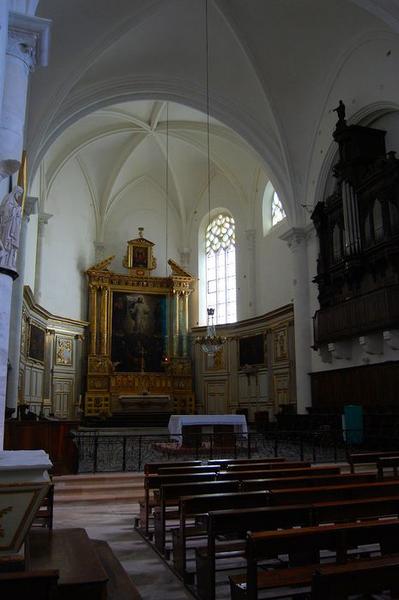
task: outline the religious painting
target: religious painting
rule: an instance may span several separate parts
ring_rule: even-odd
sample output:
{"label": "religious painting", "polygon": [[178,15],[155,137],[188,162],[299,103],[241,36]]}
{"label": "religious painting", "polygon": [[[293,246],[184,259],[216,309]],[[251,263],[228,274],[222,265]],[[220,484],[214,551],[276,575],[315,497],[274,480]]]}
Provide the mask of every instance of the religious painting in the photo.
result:
{"label": "religious painting", "polygon": [[239,338],[239,364],[241,368],[246,366],[257,365],[261,365],[265,364],[265,338],[264,334],[257,334],[257,335]]}
{"label": "religious painting", "polygon": [[225,360],[224,349],[222,346],[217,352],[209,354],[207,352],[205,355],[206,366],[206,370],[214,371],[221,370],[225,369]]}
{"label": "religious painting", "polygon": [[112,297],[112,318],[111,359],[115,372],[161,372],[165,369],[164,358],[168,355],[167,338],[167,296],[160,294],[150,294],[114,291]]}
{"label": "religious painting", "polygon": [[73,360],[73,340],[71,337],[61,336],[56,336],[56,340],[55,361],[56,365],[67,366],[72,366]]}
{"label": "religious painting", "polygon": [[29,335],[28,356],[29,358],[38,362],[44,363],[45,345],[45,330],[42,328],[32,323],[31,322]]}
{"label": "religious painting", "polygon": [[132,264],[133,268],[139,268],[148,269],[148,247],[134,246],[133,251]]}

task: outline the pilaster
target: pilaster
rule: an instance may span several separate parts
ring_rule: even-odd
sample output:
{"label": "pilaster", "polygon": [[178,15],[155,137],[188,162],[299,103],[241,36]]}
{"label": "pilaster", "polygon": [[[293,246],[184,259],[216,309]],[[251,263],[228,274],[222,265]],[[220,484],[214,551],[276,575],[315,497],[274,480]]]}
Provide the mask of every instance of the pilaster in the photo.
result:
{"label": "pilaster", "polygon": [[309,288],[309,278],[307,248],[308,231],[304,228],[292,228],[285,233],[279,238],[287,243],[292,253],[293,261],[293,281],[295,348],[296,368],[297,413],[305,413],[307,407],[311,405],[311,390],[309,373],[311,369],[311,322]]}

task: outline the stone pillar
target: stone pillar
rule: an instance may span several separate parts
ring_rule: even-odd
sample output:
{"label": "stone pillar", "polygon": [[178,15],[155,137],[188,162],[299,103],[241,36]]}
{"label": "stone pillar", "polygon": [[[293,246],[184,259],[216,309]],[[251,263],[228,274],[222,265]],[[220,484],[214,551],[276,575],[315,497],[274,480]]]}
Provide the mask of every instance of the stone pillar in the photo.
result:
{"label": "stone pillar", "polygon": [[11,272],[5,273],[0,271],[0,296],[1,300],[0,305],[0,450],[3,449],[4,431],[5,405],[5,397],[7,378],[8,354],[9,332],[13,276]]}
{"label": "stone pillar", "polygon": [[[10,13],[8,21],[8,35],[5,62],[4,81],[0,125],[0,180],[16,172],[20,166],[25,125],[25,114],[29,72],[37,65],[47,65],[47,58],[50,21],[18,13]],[[17,277],[16,262],[21,223],[17,196],[14,190],[14,196],[8,194],[0,206],[0,236],[2,244],[0,251],[0,415],[0,450],[3,446],[6,384],[9,347],[9,334],[11,307],[12,281]],[[14,206],[6,204],[14,197]],[[29,3],[31,9],[34,5],[34,1]]]}
{"label": "stone pillar", "polygon": [[297,407],[298,414],[302,414],[306,413],[306,408],[311,405],[311,393],[310,378],[309,374],[311,369],[311,322],[310,307],[309,284],[309,276],[307,252],[307,233],[304,229],[292,228],[280,237],[287,242],[292,252],[293,264],[294,321],[295,341],[296,383]]}
{"label": "stone pillar", "polygon": [[6,50],[4,84],[0,125],[0,178],[2,179],[16,172],[19,168],[22,154],[24,135],[25,117],[29,74],[37,65],[45,66],[47,61],[50,21],[18,13],[10,13],[8,23],[8,37]]}
{"label": "stone pillar", "polygon": [[7,408],[15,410],[17,406],[18,396],[19,373],[20,357],[20,349],[22,318],[24,279],[26,252],[26,241],[27,231],[30,215],[34,213],[38,198],[28,197],[25,202],[24,213],[22,221],[18,254],[17,261],[17,269],[19,276],[15,281],[13,285],[11,306],[10,327],[10,337],[8,358],[11,369],[9,373],[7,386],[6,403]]}
{"label": "stone pillar", "polygon": [[104,260],[104,254],[105,246],[104,242],[96,240],[94,243],[95,259],[95,263],[97,263],[103,260]]}
{"label": "stone pillar", "polygon": [[257,288],[256,281],[256,229],[250,229],[245,232],[247,241],[248,257],[247,282],[248,294],[248,307],[247,311],[248,317],[256,316],[256,292]]}
{"label": "stone pillar", "polygon": [[36,254],[35,277],[34,290],[34,294],[36,302],[40,304],[41,297],[42,293],[41,289],[42,267],[42,260],[44,243],[45,225],[47,225],[50,219],[53,215],[46,213],[41,213],[40,212],[38,222],[37,249]]}

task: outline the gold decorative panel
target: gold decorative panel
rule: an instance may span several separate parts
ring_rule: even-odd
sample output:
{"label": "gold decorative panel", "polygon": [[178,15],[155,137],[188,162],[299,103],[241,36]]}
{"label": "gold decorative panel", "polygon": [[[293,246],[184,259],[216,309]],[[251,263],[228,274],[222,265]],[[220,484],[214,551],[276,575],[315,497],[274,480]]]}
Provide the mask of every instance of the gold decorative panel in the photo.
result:
{"label": "gold decorative panel", "polygon": [[273,330],[273,358],[274,362],[284,361],[288,361],[288,326],[281,327],[283,328]]}
{"label": "gold decorative panel", "polygon": [[55,354],[55,364],[65,366],[72,366],[73,362],[73,338],[68,336],[62,336],[56,335]]}
{"label": "gold decorative panel", "polygon": [[139,237],[128,242],[126,255],[123,263],[129,274],[112,273],[109,269],[113,256],[95,265],[87,271],[89,282],[90,336],[85,414],[92,415],[124,408],[120,400],[130,395],[145,394],[151,405],[151,395],[167,395],[182,412],[194,412],[195,408],[192,387],[192,369],[188,341],[188,321],[189,305],[188,300],[193,288],[194,278],[173,261],[168,260],[172,274],[168,277],[155,277],[150,274],[155,267],[154,244],[143,237],[143,229],[139,227]]}

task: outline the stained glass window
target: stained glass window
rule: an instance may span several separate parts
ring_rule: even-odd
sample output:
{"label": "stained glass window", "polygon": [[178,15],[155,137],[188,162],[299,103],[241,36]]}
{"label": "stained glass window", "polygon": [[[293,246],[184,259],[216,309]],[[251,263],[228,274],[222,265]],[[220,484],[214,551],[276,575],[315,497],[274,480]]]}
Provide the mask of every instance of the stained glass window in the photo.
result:
{"label": "stained glass window", "polygon": [[271,212],[271,223],[272,227],[282,220],[286,217],[286,215],[281,202],[275,190],[272,197]]}
{"label": "stained glass window", "polygon": [[236,282],[235,249],[235,225],[234,218],[226,214],[221,213],[209,224],[206,230],[206,308],[215,308],[215,324],[227,323],[236,321]]}

